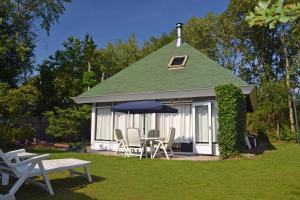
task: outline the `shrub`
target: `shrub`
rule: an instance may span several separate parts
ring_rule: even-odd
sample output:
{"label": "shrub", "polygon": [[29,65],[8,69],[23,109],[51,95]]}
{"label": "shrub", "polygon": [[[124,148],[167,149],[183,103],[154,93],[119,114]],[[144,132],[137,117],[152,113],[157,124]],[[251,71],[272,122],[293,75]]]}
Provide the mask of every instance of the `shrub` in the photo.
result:
{"label": "shrub", "polygon": [[296,133],[291,131],[290,126],[289,124],[285,124],[281,130],[280,139],[282,141],[292,142],[296,142]]}
{"label": "shrub", "polygon": [[84,142],[77,142],[75,143],[70,143],[69,145],[69,149],[68,149],[69,151],[80,152],[85,153],[86,151],[85,145],[86,146]]}
{"label": "shrub", "polygon": [[85,132],[89,133],[87,125],[89,125],[89,121],[91,116],[91,107],[87,105],[83,105],[85,106],[75,106],[68,108],[64,109],[56,108],[55,111],[49,111],[43,114],[48,118],[49,123],[49,127],[46,129],[46,133],[49,135],[53,136],[57,139],[61,139],[64,141],[70,141],[74,142],[82,140],[86,139],[85,138]]}
{"label": "shrub", "polygon": [[215,88],[217,101],[218,105],[218,114],[219,126],[218,141],[220,153],[221,158],[226,158],[237,155],[239,151],[242,146],[244,139],[245,124],[246,120],[245,111],[245,101],[244,96],[241,90],[237,87],[232,84],[227,84],[225,85],[220,85]]}
{"label": "shrub", "polygon": [[13,148],[16,144],[18,140],[19,144],[25,144],[26,140],[31,141],[35,135],[35,131],[34,128],[27,124],[22,124],[22,126],[16,127],[8,127],[4,125],[0,125],[0,147],[3,149],[8,149]]}

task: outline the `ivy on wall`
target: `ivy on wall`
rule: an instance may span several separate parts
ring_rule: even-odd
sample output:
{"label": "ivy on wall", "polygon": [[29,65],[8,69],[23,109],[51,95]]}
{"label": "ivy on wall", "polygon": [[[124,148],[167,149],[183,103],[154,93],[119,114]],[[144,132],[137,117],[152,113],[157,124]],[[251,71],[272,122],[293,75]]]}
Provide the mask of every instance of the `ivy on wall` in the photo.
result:
{"label": "ivy on wall", "polygon": [[244,96],[241,89],[232,84],[226,84],[224,85],[220,85],[215,88],[217,102],[218,104],[218,114],[219,126],[218,141],[220,153],[220,157],[224,159],[237,155],[244,142],[244,135],[246,119],[245,101]]}

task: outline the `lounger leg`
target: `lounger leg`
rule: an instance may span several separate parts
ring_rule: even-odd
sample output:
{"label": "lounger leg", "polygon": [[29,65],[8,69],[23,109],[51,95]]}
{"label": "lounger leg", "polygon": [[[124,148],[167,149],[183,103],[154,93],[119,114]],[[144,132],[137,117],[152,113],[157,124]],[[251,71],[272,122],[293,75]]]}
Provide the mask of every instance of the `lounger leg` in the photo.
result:
{"label": "lounger leg", "polygon": [[44,167],[42,163],[43,162],[39,162],[38,164],[41,171],[42,175],[44,179],[44,181],[47,187],[48,191],[50,194],[50,195],[54,195],[54,193],[50,182],[47,174],[45,171]]}
{"label": "lounger leg", "polygon": [[19,178],[12,187],[9,191],[9,192],[8,196],[13,198],[14,198],[15,194],[19,189],[28,177],[28,176],[31,172],[35,166],[36,164],[37,163],[32,163],[28,168],[25,173],[24,172],[20,178],[19,176]]}
{"label": "lounger leg", "polygon": [[1,174],[2,182],[3,187],[4,186],[9,184],[9,175],[5,173],[3,173]]}
{"label": "lounger leg", "polygon": [[92,179],[86,167],[84,167],[84,170],[89,182],[91,183],[92,181]]}
{"label": "lounger leg", "polygon": [[0,195],[0,200],[15,200],[15,197],[10,195],[11,194],[7,194],[5,195]]}
{"label": "lounger leg", "polygon": [[19,189],[25,181],[27,178],[28,174],[25,174],[21,176],[13,186],[10,190],[9,192],[9,196],[13,197],[15,194]]}

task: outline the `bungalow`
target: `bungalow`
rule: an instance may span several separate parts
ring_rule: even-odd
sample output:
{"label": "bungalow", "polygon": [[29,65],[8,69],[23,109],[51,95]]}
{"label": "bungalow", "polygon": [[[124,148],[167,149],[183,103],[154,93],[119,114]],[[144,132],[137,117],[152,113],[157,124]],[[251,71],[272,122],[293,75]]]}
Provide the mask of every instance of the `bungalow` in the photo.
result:
{"label": "bungalow", "polygon": [[[219,155],[217,138],[218,130],[218,109],[216,101],[214,88],[218,85],[231,83],[241,88],[247,99],[247,107],[248,111],[253,111],[256,106],[256,91],[255,86],[249,85],[244,81],[185,42],[181,41],[181,30],[182,24],[177,24],[178,39],[166,45],[123,70],[78,96],[73,98],[76,103],[92,103],[91,132],[91,149],[96,150],[115,150],[117,146],[115,140],[114,129],[119,128],[125,133],[128,126],[144,129],[146,132],[151,129],[158,129],[161,137],[167,137],[170,127],[174,127],[176,131],[174,147],[176,151],[183,153],[191,153],[215,155]],[[179,110],[176,114],[156,113],[143,115],[137,114],[126,116],[126,114],[111,111],[111,106],[123,102],[137,101],[138,100],[155,100],[171,106]]]}

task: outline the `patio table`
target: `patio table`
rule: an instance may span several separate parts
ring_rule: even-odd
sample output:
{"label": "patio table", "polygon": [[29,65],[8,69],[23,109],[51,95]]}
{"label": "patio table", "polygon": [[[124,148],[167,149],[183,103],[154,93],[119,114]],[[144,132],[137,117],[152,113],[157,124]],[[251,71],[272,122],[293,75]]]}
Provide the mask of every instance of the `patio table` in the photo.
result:
{"label": "patio table", "polygon": [[159,140],[163,140],[165,138],[159,137],[142,137],[141,140],[143,141],[144,145],[145,153],[147,158],[147,147],[146,145],[149,140],[150,146],[150,158],[153,159],[152,151],[153,145],[153,141]]}

